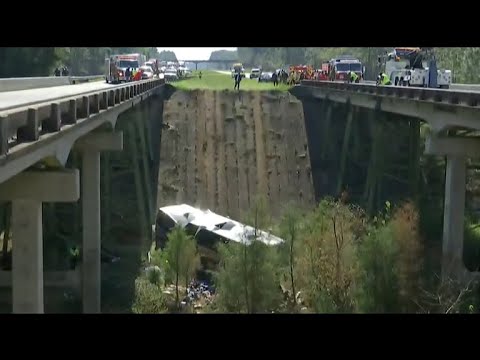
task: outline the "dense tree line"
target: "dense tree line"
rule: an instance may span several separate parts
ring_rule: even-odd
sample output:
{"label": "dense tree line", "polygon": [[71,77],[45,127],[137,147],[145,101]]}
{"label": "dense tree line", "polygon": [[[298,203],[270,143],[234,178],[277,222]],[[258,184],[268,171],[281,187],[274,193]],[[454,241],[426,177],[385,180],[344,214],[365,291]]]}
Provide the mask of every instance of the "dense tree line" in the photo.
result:
{"label": "dense tree line", "polygon": [[[310,64],[316,67],[320,67],[321,63],[339,55],[350,55],[358,57],[366,66],[367,78],[371,78],[376,71],[376,64],[378,55],[390,50],[393,48],[356,47],[346,48],[300,47],[282,48],[240,47],[238,50],[238,55],[241,61],[247,66],[258,66],[262,65],[265,68],[275,68],[291,64]],[[480,75],[475,70],[480,58],[480,48],[459,48],[436,48],[436,54],[438,61],[438,67],[452,70],[455,82],[460,83],[480,83]]]}
{"label": "dense tree line", "polygon": [[84,75],[94,75],[103,73],[104,69],[104,60],[106,56],[118,53],[144,53],[148,58],[158,56],[157,47],[127,47],[119,48],[97,47],[31,47],[2,47],[0,50],[0,77],[17,77],[40,76],[48,76],[53,74],[53,70],[58,66],[67,66],[70,70],[70,74],[79,76]]}

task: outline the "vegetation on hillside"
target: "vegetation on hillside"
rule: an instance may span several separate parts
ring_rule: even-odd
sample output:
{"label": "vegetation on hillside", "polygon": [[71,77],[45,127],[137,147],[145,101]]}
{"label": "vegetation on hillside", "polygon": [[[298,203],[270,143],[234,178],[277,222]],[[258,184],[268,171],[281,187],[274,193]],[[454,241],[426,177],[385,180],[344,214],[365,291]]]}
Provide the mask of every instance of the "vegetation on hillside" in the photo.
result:
{"label": "vegetation on hillside", "polygon": [[[233,242],[218,245],[220,261],[215,278],[216,296],[206,310],[213,312],[244,313],[294,313],[299,312],[322,313],[466,313],[479,312],[480,301],[478,284],[471,280],[447,279],[441,282],[436,275],[432,277],[424,262],[430,255],[420,230],[418,213],[414,205],[409,202],[395,208],[387,201],[384,211],[371,220],[360,208],[329,200],[324,200],[312,211],[306,213],[289,206],[276,228],[286,241],[278,247],[268,246],[254,240],[250,246]],[[257,229],[269,229],[273,225],[265,202],[257,202],[250,214],[248,223]],[[152,309],[150,300],[154,295],[144,295],[146,309]],[[183,230],[177,228],[177,237]]]}
{"label": "vegetation on hillside", "polygon": [[[202,79],[199,78],[199,71],[194,72],[192,78],[185,79],[172,83],[177,89],[184,90],[202,89],[217,90],[233,90],[234,86],[234,80],[230,74],[220,73],[216,71],[202,71]],[[240,90],[245,90],[250,91],[254,90],[261,91],[287,91],[290,87],[285,84],[280,84],[276,87],[274,87],[272,82],[264,83],[266,82],[259,83],[257,79],[251,79],[245,78],[241,81]]]}

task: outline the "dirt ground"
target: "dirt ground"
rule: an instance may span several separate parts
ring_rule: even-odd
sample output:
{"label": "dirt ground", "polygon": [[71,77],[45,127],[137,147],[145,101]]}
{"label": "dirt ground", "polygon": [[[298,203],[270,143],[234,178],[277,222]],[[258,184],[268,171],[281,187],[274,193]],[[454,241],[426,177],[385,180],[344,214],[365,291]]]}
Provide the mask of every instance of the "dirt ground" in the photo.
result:
{"label": "dirt ground", "polygon": [[209,90],[178,91],[165,103],[163,120],[164,124],[160,154],[160,162],[157,207],[185,203],[211,210],[235,219],[242,219],[245,212],[249,210],[257,194],[265,195],[274,216],[279,215],[284,205],[290,202],[302,207],[314,206],[314,192],[301,102],[288,93],[215,91]]}

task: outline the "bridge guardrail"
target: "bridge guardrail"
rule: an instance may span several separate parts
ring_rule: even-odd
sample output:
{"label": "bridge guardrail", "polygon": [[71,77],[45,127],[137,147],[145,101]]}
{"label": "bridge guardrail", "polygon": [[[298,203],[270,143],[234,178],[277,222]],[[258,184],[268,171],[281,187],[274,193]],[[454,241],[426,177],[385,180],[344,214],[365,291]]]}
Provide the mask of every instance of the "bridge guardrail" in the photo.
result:
{"label": "bridge guardrail", "polygon": [[[39,103],[26,104],[4,111],[0,113],[0,163],[6,157],[11,147],[20,143],[37,141],[41,135],[40,127],[43,133],[54,133],[60,131],[63,125],[74,125],[79,120],[88,118],[93,115],[117,106],[137,96],[147,92],[165,83],[164,79],[153,79],[123,84],[84,93],[80,93],[61,98],[53,99]],[[10,140],[16,136],[15,142]]]}
{"label": "bridge guardrail", "polygon": [[[480,91],[480,84],[469,84],[453,83],[455,84],[451,84],[449,89],[444,89],[447,90],[453,90],[472,91]],[[376,84],[376,82],[367,80],[362,82],[363,84],[374,85]],[[419,87],[414,87],[417,88]]]}
{"label": "bridge guardrail", "polygon": [[35,77],[13,78],[6,78],[0,79],[0,92],[16,91],[57,86],[67,85],[81,83],[104,78],[104,75],[93,75],[91,76],[67,76]]}
{"label": "bridge guardrail", "polygon": [[[350,83],[310,80],[302,80],[301,85],[306,86],[322,88],[333,90],[349,91],[359,93],[366,93],[371,95],[392,96],[421,101],[427,101],[452,105],[456,105],[472,107],[476,107],[480,105],[480,92],[472,92],[471,88],[478,85],[460,84],[453,84],[458,88],[454,89],[440,89],[394,86],[378,86],[374,84],[364,83],[354,84]],[[480,84],[478,88],[480,91]]]}

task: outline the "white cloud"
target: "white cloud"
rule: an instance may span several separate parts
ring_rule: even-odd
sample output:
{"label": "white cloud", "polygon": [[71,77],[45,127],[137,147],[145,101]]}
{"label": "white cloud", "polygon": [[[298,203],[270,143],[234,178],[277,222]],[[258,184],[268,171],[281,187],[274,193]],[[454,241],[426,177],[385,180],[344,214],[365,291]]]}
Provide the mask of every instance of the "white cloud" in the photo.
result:
{"label": "white cloud", "polygon": [[182,47],[162,48],[158,47],[158,52],[165,51],[171,51],[175,52],[178,60],[208,60],[210,57],[212,51],[225,50],[233,51],[238,49],[235,47]]}

